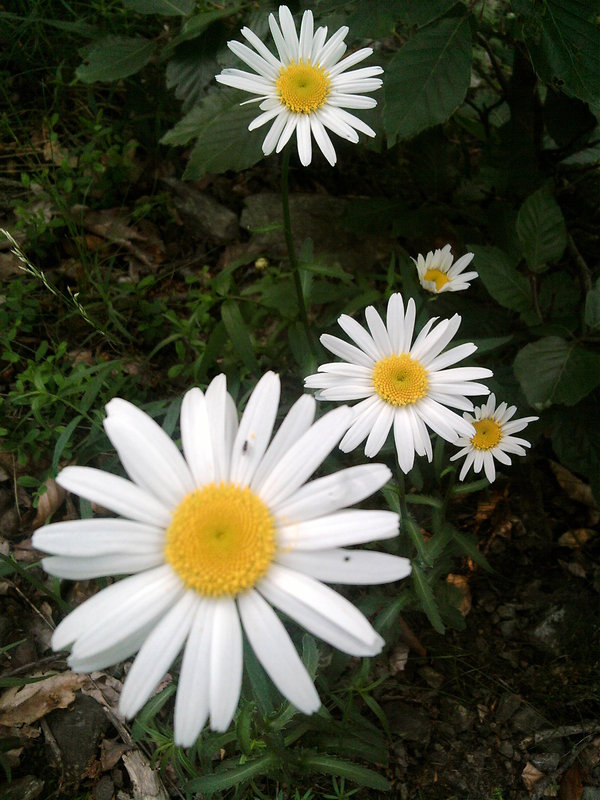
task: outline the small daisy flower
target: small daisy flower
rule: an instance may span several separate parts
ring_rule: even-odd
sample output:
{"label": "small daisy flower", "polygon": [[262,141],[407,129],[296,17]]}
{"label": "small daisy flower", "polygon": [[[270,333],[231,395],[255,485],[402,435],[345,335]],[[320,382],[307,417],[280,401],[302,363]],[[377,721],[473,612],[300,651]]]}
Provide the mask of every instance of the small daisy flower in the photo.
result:
{"label": "small daisy flower", "polygon": [[429,320],[413,342],[416,307],[411,297],[405,312],[401,293],[391,295],[388,304],[386,325],[374,307],[368,306],[365,313],[369,331],[349,316],[343,314],[337,322],[357,346],[329,334],[321,336],[322,344],[345,362],[328,363],[319,367],[319,372],[305,378],[305,387],[318,389],[316,399],[338,401],[361,400],[353,409],[354,415],[349,429],[339,445],[344,452],[352,451],[366,438],[365,456],[375,456],[384,444],[392,426],[400,468],[406,473],[413,467],[415,454],[432,459],[432,447],[427,427],[449,442],[456,443],[459,436],[473,436],[473,425],[450,409],[473,410],[473,405],[466,395],[487,395],[490,389],[474,380],[492,376],[490,369],[475,367],[446,368],[474,353],[477,348],[473,343],[460,345],[442,353],[458,330],[461,319],[457,314],[449,320],[442,320],[434,327],[437,317]]}
{"label": "small daisy flower", "polygon": [[348,47],[343,41],[350,30],[345,25],[328,39],[326,26],[315,29],[311,10],[304,11],[299,37],[288,6],[282,5],[279,9],[279,25],[274,14],[269,14],[269,24],[278,54],[277,58],[249,28],[245,27],[240,32],[255,50],[237,41],[228,42],[229,49],[255,72],[225,68],[215,79],[221,83],[257,95],[251,102],[258,102],[261,113],[249,126],[250,131],[272,122],[263,144],[264,155],[281,151],[295,132],[300,160],[304,166],[310,165],[312,157],[311,135],[332,167],[336,162],[336,153],[327,130],[353,143],[359,142],[358,131],[372,137],[376,133],[359,118],[344,109],[369,109],[376,106],[376,100],[361,94],[381,88],[382,80],[376,77],[384,71],[377,65],[346,72],[372,54],[372,48],[363,48],[340,60]]}
{"label": "small daisy flower", "polygon": [[474,425],[475,431],[473,436],[461,437],[457,444],[463,448],[449,460],[466,457],[458,476],[462,482],[472,465],[475,473],[479,473],[483,469],[489,482],[493,482],[496,476],[494,458],[504,465],[512,465],[508,453],[526,456],[526,448],[531,446],[529,442],[512,434],[522,431],[529,423],[539,420],[539,416],[532,416],[510,421],[516,411],[516,406],[507,406],[505,401],[496,408],[496,396],[492,393],[485,404],[474,409],[474,416],[464,413],[465,419]]}
{"label": "small daisy flower", "polygon": [[373,551],[347,550],[346,546],[397,536],[399,517],[393,512],[347,509],[377,491],[392,475],[385,465],[360,465],[307,482],[347,430],[352,410],[342,406],[314,422],[316,400],[306,394],[294,404],[271,441],[280,395],[279,376],[267,372],[252,391],[240,423],[223,374],[213,380],[205,394],[195,387],[184,396],[181,411],[182,454],[161,427],[141,410],[120,398],[109,402],[104,425],[130,480],[93,468],[68,466],[56,478],[61,486],[111,510],[121,516],[52,523],[33,535],[34,546],[51,555],[42,561],[47,573],[72,580],[128,574],[79,606],[58,625],[51,640],[55,651],[73,647],[67,663],[76,673],[103,669],[138,654],[126,677],[119,708],[129,718],[141,708],[180,652],[184,650],[175,707],[175,742],[186,747],[193,744],[209,717],[212,729],[226,731],[237,707],[242,680],[243,630],[256,656],[279,690],[300,710],[310,715],[321,706],[315,687],[273,606],[317,636],[345,652],[361,657],[377,654],[385,644],[360,611],[324,583],[381,583],[405,577],[411,571],[407,559]]}
{"label": "small daisy flower", "polygon": [[464,273],[464,269],[470,264],[474,257],[474,253],[467,253],[453,264],[453,256],[451,252],[451,247],[448,243],[444,248],[428,252],[425,258],[419,253],[417,260],[412,259],[417,269],[420,283],[423,288],[432,293],[437,294],[448,291],[459,291],[469,288],[471,281],[478,277],[478,273],[474,271]]}

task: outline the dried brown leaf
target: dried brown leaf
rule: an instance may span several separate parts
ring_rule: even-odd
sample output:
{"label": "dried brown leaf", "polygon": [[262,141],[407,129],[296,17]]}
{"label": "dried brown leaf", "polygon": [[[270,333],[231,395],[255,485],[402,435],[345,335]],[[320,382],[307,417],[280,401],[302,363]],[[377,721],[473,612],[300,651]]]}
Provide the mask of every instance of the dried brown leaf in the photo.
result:
{"label": "dried brown leaf", "polygon": [[37,513],[32,525],[33,529],[40,527],[61,505],[66,495],[65,490],[57,484],[55,480],[48,478],[45,483],[46,491],[40,496],[37,509]]}
{"label": "dried brown leaf", "polygon": [[122,755],[124,765],[128,773],[133,786],[135,797],[145,800],[169,800],[168,794],[157,771],[153,770],[145,756],[138,749]]}
{"label": "dried brown leaf", "polygon": [[570,499],[585,505],[591,508],[598,508],[592,494],[591,487],[575,476],[567,469],[557,462],[550,460],[550,466],[559,484]]}
{"label": "dried brown leaf", "polygon": [[468,578],[466,576],[457,574],[448,574],[446,580],[448,584],[456,588],[460,592],[461,598],[458,608],[463,617],[467,616],[471,609],[472,605],[472,597],[468,582]]}
{"label": "dried brown leaf", "polygon": [[528,762],[525,766],[521,774],[523,782],[528,791],[531,791],[537,782],[544,777],[544,773],[539,770],[532,764]]}
{"label": "dried brown leaf", "polygon": [[586,544],[596,533],[593,529],[587,528],[575,528],[567,531],[561,535],[558,541],[559,546],[575,549],[579,548]]}
{"label": "dried brown leaf", "polygon": [[[88,676],[67,672],[45,676],[42,680],[19,687],[11,687],[0,695],[0,725],[9,726],[18,726],[32,723],[40,719],[53,710],[67,707],[75,700],[75,692],[88,682]],[[35,675],[27,677],[39,677]]]}
{"label": "dried brown leaf", "polygon": [[583,794],[583,787],[581,771],[577,764],[573,764],[564,774],[560,783],[559,800],[580,800]]}

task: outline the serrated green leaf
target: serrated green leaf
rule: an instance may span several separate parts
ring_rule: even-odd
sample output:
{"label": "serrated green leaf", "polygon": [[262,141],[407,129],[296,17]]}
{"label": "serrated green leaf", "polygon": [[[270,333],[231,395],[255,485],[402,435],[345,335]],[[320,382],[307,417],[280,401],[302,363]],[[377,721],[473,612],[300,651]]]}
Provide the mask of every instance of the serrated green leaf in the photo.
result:
{"label": "serrated green leaf", "polygon": [[342,777],[369,788],[379,791],[389,791],[391,787],[390,783],[385,778],[374,771],[351,762],[343,761],[332,756],[322,755],[309,755],[302,761],[308,769],[327,774]]}
{"label": "serrated green leaf", "polygon": [[452,529],[452,535],[454,539],[459,545],[466,555],[468,556],[476,563],[484,569],[488,571],[493,571],[489,563],[478,547],[474,536],[460,533],[456,529]]}
{"label": "serrated green leaf", "polygon": [[563,215],[561,210],[548,187],[543,187],[526,199],[519,211],[516,226],[517,232],[529,269],[536,272],[546,269],[549,264],[560,259],[567,244],[567,234]]}
{"label": "serrated green leaf", "polygon": [[554,404],[575,405],[600,384],[600,355],[586,350],[575,342],[568,342],[557,336],[550,336],[525,346],[517,355],[514,365],[514,371],[529,402],[535,409],[542,409]]}
{"label": "serrated green leaf", "polygon": [[194,10],[195,4],[195,0],[123,0],[123,4],[125,8],[141,14],[156,14],[166,16],[184,16],[188,15]]}
{"label": "serrated green leaf", "polygon": [[231,759],[224,763],[224,768],[212,774],[206,774],[189,782],[185,788],[188,793],[208,793],[225,790],[235,785],[251,780],[256,777],[268,773],[276,762],[275,755],[268,754],[259,758],[247,761],[236,766],[230,766],[233,760]]}
{"label": "serrated green leaf", "polygon": [[110,35],[96,41],[81,51],[84,62],[76,70],[76,77],[85,83],[93,83],[99,81],[111,81],[121,79],[137,73],[149,62],[155,52],[155,42],[139,37],[129,37]]}
{"label": "serrated green leaf", "polygon": [[227,301],[222,305],[221,312],[222,320],[233,345],[245,366],[252,372],[258,372],[259,369],[250,335],[242,316],[238,304],[234,301]]}
{"label": "serrated green leaf", "polygon": [[524,17],[523,31],[534,69],[542,80],[562,90],[591,104],[597,109],[599,105],[600,67],[600,29],[597,22],[597,6],[594,0],[546,0],[542,3],[533,3],[529,0],[512,0],[513,9]]}
{"label": "serrated green leaf", "polygon": [[258,114],[255,106],[240,106],[240,93],[233,91],[225,93],[216,91],[207,97],[162,138],[161,144],[184,144],[194,137],[198,137],[183,177],[187,179],[198,179],[208,172],[220,173],[230,169],[235,170],[244,169],[258,162],[263,156],[261,146],[265,134],[261,131],[247,131],[248,125]]}
{"label": "serrated green leaf", "polygon": [[384,85],[385,103],[383,116],[386,132],[392,144],[398,136],[402,139],[411,137],[423,130],[446,121],[463,101],[470,83],[472,54],[471,31],[467,15],[442,19],[417,31],[390,61]]}
{"label": "serrated green leaf", "polygon": [[445,627],[441,618],[433,592],[427,581],[425,576],[421,569],[417,564],[413,563],[412,576],[416,594],[421,603],[422,607],[433,627],[439,634],[444,634]]}
{"label": "serrated green leaf", "polygon": [[530,286],[526,278],[517,271],[514,261],[506,252],[495,247],[475,245],[469,244],[466,248],[473,252],[475,257],[473,264],[489,294],[502,306],[509,309],[522,312],[528,310],[532,307]]}

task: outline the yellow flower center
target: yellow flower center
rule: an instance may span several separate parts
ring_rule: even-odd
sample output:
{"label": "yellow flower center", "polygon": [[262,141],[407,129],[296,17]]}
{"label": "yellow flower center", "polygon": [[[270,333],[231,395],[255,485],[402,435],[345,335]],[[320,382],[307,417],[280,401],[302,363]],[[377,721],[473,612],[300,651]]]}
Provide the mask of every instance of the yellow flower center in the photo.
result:
{"label": "yellow flower center", "polygon": [[436,287],[436,291],[440,291],[444,285],[448,283],[449,281],[447,274],[437,269],[430,269],[425,272],[424,276],[424,280],[428,281],[435,282]]}
{"label": "yellow flower center", "polygon": [[309,114],[315,111],[325,103],[329,92],[330,80],[326,72],[320,67],[311,65],[310,60],[304,62],[301,58],[297,63],[292,61],[286,66],[282,67],[276,82],[276,87],[282,102],[291,112]]}
{"label": "yellow flower center", "polygon": [[427,371],[419,361],[410,357],[406,352],[400,355],[392,355],[377,362],[373,369],[372,380],[373,386],[379,396],[388,403],[397,406],[403,406],[413,404],[426,396],[429,384],[427,375]]}
{"label": "yellow flower center", "polygon": [[267,572],[276,550],[276,529],[272,515],[263,501],[248,488],[243,488],[227,483],[211,483],[187,495],[174,511],[171,523],[166,534],[165,557],[186,586],[205,596],[234,596],[252,587]]}
{"label": "yellow flower center", "polygon": [[473,422],[476,432],[471,441],[472,445],[479,450],[489,450],[495,447],[502,440],[502,430],[500,424],[493,419],[489,418]]}

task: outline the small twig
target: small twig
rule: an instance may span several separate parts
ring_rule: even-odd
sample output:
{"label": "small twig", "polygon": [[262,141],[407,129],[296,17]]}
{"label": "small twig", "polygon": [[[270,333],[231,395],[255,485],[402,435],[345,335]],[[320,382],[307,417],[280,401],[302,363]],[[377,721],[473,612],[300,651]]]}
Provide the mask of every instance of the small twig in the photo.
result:
{"label": "small twig", "polygon": [[427,652],[416,635],[401,615],[398,615],[398,623],[401,631],[401,635],[406,644],[416,653],[421,657],[425,658],[427,656]]}
{"label": "small twig", "polygon": [[531,793],[531,800],[537,800],[543,796],[547,788],[552,784],[556,782],[577,759],[581,753],[589,744],[593,734],[588,734],[583,741],[578,744],[556,769],[537,781]]}
{"label": "small twig", "polygon": [[540,731],[530,736],[525,737],[520,743],[521,748],[526,748],[533,745],[534,746],[542,742],[558,738],[566,737],[583,734],[588,735],[593,735],[600,732],[600,723],[597,721],[573,725],[561,726],[557,728]]}

